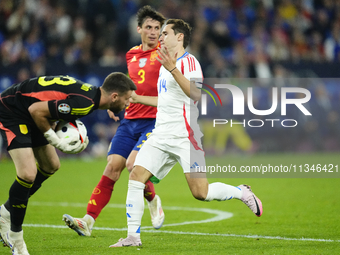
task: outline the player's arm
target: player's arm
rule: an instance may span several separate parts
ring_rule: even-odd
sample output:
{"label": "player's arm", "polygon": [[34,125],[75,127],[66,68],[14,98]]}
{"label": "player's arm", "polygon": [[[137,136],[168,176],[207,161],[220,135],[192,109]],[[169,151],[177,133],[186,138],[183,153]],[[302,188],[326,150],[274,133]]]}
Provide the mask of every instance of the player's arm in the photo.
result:
{"label": "player's arm", "polygon": [[131,103],[138,103],[146,105],[151,106],[157,107],[158,101],[158,97],[152,96],[147,96],[137,95],[133,90],[130,100]]}
{"label": "player's arm", "polygon": [[47,101],[42,101],[34,103],[28,108],[29,113],[30,113],[35,123],[40,130],[44,133],[50,129],[52,127],[50,119],[51,119],[51,115],[49,110],[48,103]]}
{"label": "player's arm", "polygon": [[195,82],[190,83],[190,82],[176,67],[171,73],[176,81],[180,86],[184,93],[193,100],[196,101],[200,100],[201,96],[201,90],[199,89],[195,86]]}
{"label": "player's arm", "polygon": [[73,139],[66,138],[60,139],[56,134],[52,127],[53,123],[51,120],[51,114],[48,105],[48,101],[37,102],[32,104],[28,109],[29,112],[32,118],[39,129],[44,135],[44,136],[48,141],[51,145],[62,151],[66,153],[78,153],[85,149],[88,143],[88,138],[86,138],[86,142],[82,144],[80,140],[76,137]]}
{"label": "player's arm", "polygon": [[201,94],[201,90],[196,87],[194,83],[190,83],[190,82],[176,67],[177,52],[174,57],[171,57],[166,47],[162,48],[162,49],[158,48],[157,52],[159,57],[156,57],[157,60],[170,72],[185,94],[193,100],[196,101],[200,100]]}

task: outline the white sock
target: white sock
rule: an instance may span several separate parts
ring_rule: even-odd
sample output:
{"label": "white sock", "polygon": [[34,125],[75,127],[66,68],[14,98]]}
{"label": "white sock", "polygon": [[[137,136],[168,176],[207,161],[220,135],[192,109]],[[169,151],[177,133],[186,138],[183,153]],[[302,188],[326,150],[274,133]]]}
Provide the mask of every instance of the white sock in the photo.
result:
{"label": "white sock", "polygon": [[19,240],[23,239],[23,230],[22,230],[18,232],[14,232],[10,230],[9,232],[9,236],[11,240]]}
{"label": "white sock", "polygon": [[10,220],[10,213],[6,208],[4,205],[5,204],[1,205],[1,217],[5,218],[9,220]]}
{"label": "white sock", "polygon": [[83,217],[83,218],[86,223],[87,223],[89,228],[92,229],[95,222],[94,218],[91,216],[87,214]]}
{"label": "white sock", "polygon": [[216,200],[220,201],[229,200],[233,198],[241,199],[242,195],[242,192],[240,188],[226,184],[220,182],[217,182],[209,184],[208,189],[208,193],[206,198],[205,201],[209,201]]}
{"label": "white sock", "polygon": [[140,237],[140,231],[141,221],[144,211],[144,190],[145,186],[146,185],[141,182],[132,180],[129,180],[128,186],[128,190],[126,202],[126,209],[128,229],[128,235],[131,235],[135,237]]}

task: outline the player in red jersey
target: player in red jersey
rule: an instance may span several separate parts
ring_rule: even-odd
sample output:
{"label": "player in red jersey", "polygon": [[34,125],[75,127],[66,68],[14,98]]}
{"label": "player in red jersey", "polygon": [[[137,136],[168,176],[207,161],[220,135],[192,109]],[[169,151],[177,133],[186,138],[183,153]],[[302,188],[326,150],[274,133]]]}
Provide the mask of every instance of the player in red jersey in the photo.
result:
{"label": "player in red jersey", "polygon": [[[126,166],[129,171],[132,170],[137,153],[147,138],[154,128],[157,108],[140,104],[132,104],[126,109],[125,116],[111,142],[107,159],[108,162],[100,181],[94,189],[88,204],[86,215],[82,218],[75,218],[67,214],[63,214],[63,219],[68,226],[82,236],[90,236],[95,222],[101,211],[107,204],[110,200],[115,182],[119,179],[121,173]],[[129,75],[137,87],[136,93],[139,95],[150,96],[157,96],[157,81],[161,64],[157,60],[157,49],[159,45],[158,39],[160,35],[160,31],[165,19],[162,14],[157,12],[149,6],[144,6],[137,12],[137,20],[138,22],[137,31],[141,36],[142,44],[131,49],[126,53],[126,58]],[[151,181],[147,181],[144,191],[144,196],[147,200],[151,216],[152,224],[156,229],[160,228],[164,221],[164,214],[159,196],[155,194],[154,186]]]}
{"label": "player in red jersey", "polygon": [[[143,46],[143,44],[136,46],[129,50],[126,54],[126,58],[128,70],[130,77],[138,87],[138,91],[136,91],[138,95],[157,96],[157,87],[156,87],[159,74],[160,64],[156,59],[157,53],[155,48],[161,46],[157,43],[155,47],[151,48]],[[156,118],[157,108],[152,106],[148,106],[141,104],[132,104],[126,109],[124,119],[137,119]]]}

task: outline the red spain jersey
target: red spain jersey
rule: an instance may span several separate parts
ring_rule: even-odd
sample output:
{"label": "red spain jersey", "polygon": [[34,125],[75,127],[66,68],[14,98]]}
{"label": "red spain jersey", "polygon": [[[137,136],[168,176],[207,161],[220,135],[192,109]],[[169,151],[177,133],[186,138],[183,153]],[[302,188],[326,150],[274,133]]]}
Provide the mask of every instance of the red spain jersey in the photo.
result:
{"label": "red spain jersey", "polygon": [[[126,59],[127,63],[128,71],[130,77],[137,87],[136,94],[146,96],[158,96],[157,83],[159,75],[159,70],[162,64],[156,59],[157,53],[157,48],[161,45],[159,44],[155,48],[150,50],[144,51],[142,49],[142,45],[136,46],[130,49],[126,54]],[[157,108],[152,106],[148,106],[140,104],[130,104],[130,106],[126,108],[125,115],[126,120],[127,119],[152,118],[156,118]]]}

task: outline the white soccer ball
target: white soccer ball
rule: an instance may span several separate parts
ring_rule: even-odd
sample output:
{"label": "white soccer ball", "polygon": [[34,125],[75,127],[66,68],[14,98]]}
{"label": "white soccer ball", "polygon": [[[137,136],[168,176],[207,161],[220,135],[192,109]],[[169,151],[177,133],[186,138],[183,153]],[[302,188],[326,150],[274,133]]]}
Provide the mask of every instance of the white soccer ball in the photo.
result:
{"label": "white soccer ball", "polygon": [[84,124],[79,120],[74,121],[76,122],[59,121],[55,129],[55,131],[58,137],[62,139],[63,138],[68,138],[79,137],[82,143],[85,141],[87,134],[87,130]]}

